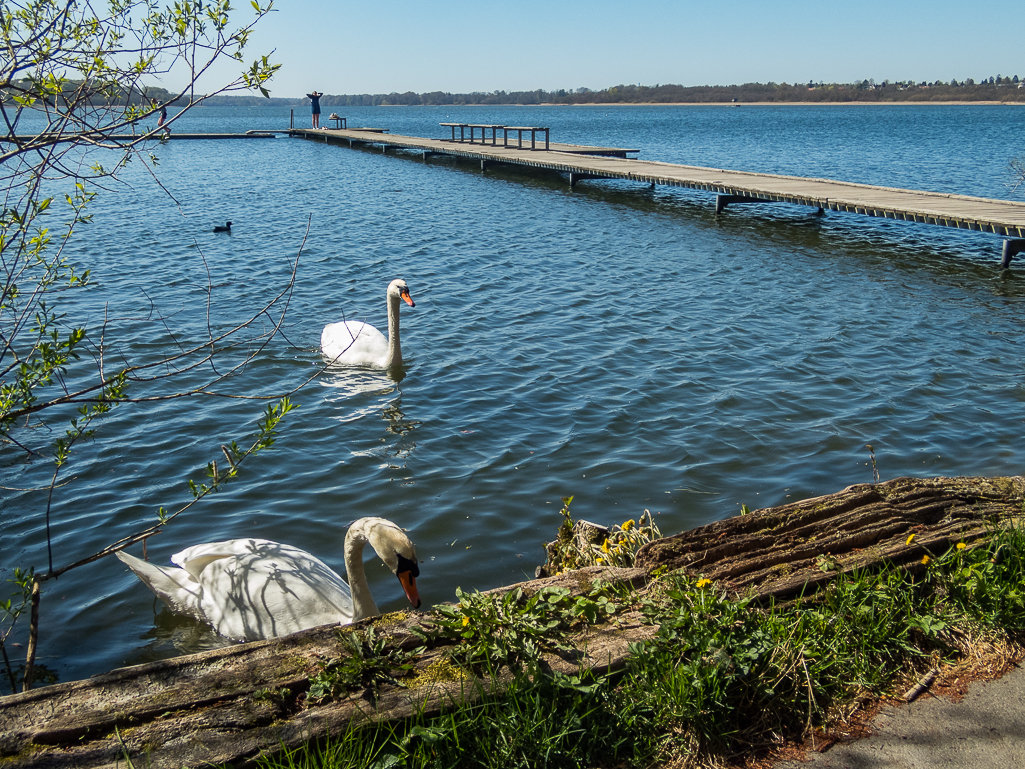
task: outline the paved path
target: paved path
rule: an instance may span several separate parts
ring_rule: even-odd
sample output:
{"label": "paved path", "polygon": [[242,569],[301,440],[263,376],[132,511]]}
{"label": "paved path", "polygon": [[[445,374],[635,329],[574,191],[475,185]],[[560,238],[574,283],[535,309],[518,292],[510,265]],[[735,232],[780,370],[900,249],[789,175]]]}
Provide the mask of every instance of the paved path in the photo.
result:
{"label": "paved path", "polygon": [[775,765],[774,769],[1013,769],[1025,768],[1025,669],[1018,668],[1000,679],[988,682],[974,682],[961,702],[928,696],[898,708],[887,705],[872,722],[873,735],[844,745],[838,745],[821,754],[810,754],[806,762],[788,760]]}

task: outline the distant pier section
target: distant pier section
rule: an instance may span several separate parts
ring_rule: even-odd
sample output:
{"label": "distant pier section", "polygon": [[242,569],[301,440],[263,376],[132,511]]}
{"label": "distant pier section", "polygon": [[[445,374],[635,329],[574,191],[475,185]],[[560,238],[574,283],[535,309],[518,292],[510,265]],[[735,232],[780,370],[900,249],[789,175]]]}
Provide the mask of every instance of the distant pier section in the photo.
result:
{"label": "distant pier section", "polygon": [[[290,129],[288,135],[329,143],[377,146],[384,152],[393,149],[421,153],[426,158],[432,155],[446,155],[479,161],[482,172],[491,164],[506,164],[566,173],[571,185],[586,179],[622,179],[646,184],[682,187],[716,194],[716,214],[721,213],[728,205],[779,202],[876,217],[950,227],[1004,236],[1001,265],[1006,270],[1014,256],[1025,251],[1025,203],[960,195],[886,187],[822,179],[715,169],[636,159],[637,149],[583,146],[551,142],[548,128],[450,123],[442,123],[450,137],[437,139],[392,135],[382,128]],[[531,132],[530,141],[524,140],[522,132]]]}
{"label": "distant pier section", "polygon": [[[109,142],[116,143],[128,143],[143,140],[149,141],[170,140],[206,140],[271,139],[280,134],[290,133],[286,130],[270,129],[255,129],[240,133],[186,133],[164,132],[156,130],[141,134],[99,134],[91,138],[100,144]],[[25,144],[34,143],[59,142],[63,140],[70,142],[78,142],[83,138],[83,134],[73,133],[61,134],[44,132],[39,134],[25,135],[17,135],[11,138],[0,138],[0,142]]]}

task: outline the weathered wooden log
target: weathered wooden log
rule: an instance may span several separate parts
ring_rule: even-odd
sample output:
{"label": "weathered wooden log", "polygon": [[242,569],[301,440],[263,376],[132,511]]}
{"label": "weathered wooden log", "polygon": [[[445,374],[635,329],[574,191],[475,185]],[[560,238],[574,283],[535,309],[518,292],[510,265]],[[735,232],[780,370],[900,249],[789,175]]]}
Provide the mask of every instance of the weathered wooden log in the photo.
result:
{"label": "weathered wooden log", "polygon": [[[256,642],[118,670],[91,678],[0,698],[0,765],[36,769],[90,769],[125,765],[124,756],[129,754],[136,765],[162,769],[227,763],[246,767],[259,753],[297,745],[308,739],[340,734],[363,719],[399,719],[421,711],[430,714],[504,684],[437,674],[445,647],[432,648],[418,660],[410,689],[382,687],[376,702],[357,696],[321,705],[307,704],[304,695],[321,664],[343,655],[336,627],[323,627],[278,639]],[[596,578],[642,586],[653,568],[681,569],[716,580],[738,592],[778,597],[793,596],[851,570],[888,562],[915,569],[923,556],[983,536],[990,528],[1022,515],[1025,478],[1008,478],[900,479],[881,484],[854,486],[836,494],[729,518],[643,547],[635,569],[590,568],[491,592],[520,588],[529,594],[544,586],[567,587],[576,595],[587,593]],[[575,658],[546,657],[550,666],[568,673],[583,667],[612,670],[624,664],[629,643],[649,637],[657,630],[628,612],[573,639],[580,652]],[[373,621],[378,633],[406,650],[423,643],[409,631],[419,620],[412,615],[389,615]]]}
{"label": "weathered wooden log", "polygon": [[825,584],[840,574],[886,563],[917,571],[924,568],[921,562],[924,555],[937,555],[959,542],[969,543],[985,535],[993,527],[1022,516],[1025,497],[1025,479],[1019,476],[998,478],[968,478],[896,479],[884,483],[855,485],[837,493],[729,518],[645,545],[637,554],[636,565],[649,571],[661,566],[674,570],[679,569],[719,582],[739,593],[748,592],[767,597],[789,597]]}
{"label": "weathered wooden log", "polygon": [[[459,676],[439,677],[431,672],[446,652],[442,645],[419,657],[411,688],[383,687],[379,698],[373,703],[357,695],[318,706],[304,702],[310,676],[319,673],[322,664],[343,656],[337,627],[327,626],[272,640],[254,642],[113,671],[82,681],[66,683],[0,698],[0,765],[36,769],[88,769],[125,766],[125,754],[137,764],[157,769],[229,764],[246,766],[262,752],[296,746],[309,739],[344,733],[352,722],[406,718],[415,712],[432,714],[461,701],[473,701],[499,682],[468,680]],[[547,655],[546,664],[565,673],[577,672],[580,665],[600,670],[620,667],[626,661],[628,643],[650,637],[655,630],[635,615],[625,615],[603,630],[590,629],[573,640],[581,654],[572,660]],[[544,586],[566,587],[576,594],[588,592],[594,579],[641,584],[646,576],[642,570],[593,568],[517,586],[530,593]],[[398,647],[407,649],[423,644],[408,628],[419,623],[418,615],[391,615],[366,621]]]}

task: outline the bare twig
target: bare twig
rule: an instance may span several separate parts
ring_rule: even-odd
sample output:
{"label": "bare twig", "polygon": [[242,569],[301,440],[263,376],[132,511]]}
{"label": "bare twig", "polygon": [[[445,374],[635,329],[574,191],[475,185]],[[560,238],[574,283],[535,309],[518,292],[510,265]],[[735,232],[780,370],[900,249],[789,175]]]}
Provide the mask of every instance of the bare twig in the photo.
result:
{"label": "bare twig", "polygon": [[880,483],[880,476],[878,472],[875,454],[873,446],[870,444],[865,444],[869,452],[873,474],[873,483]]}
{"label": "bare twig", "polygon": [[938,675],[939,671],[939,667],[934,667],[918,680],[919,681],[904,694],[905,701],[910,703],[926,691],[928,690]]}
{"label": "bare twig", "polygon": [[38,627],[41,581],[38,577],[33,577],[32,585],[31,600],[30,630],[26,654],[26,660],[23,678],[23,691],[29,691],[32,686],[34,663],[38,641]]}

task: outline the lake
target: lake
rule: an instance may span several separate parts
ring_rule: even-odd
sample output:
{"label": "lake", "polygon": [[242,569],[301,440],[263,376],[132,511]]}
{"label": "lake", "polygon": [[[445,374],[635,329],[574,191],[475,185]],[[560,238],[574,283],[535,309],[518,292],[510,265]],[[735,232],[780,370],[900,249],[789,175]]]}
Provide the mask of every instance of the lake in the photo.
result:
{"label": "lake", "polygon": [[[307,548],[343,572],[342,541],[348,522],[377,514],[408,528],[422,562],[419,589],[426,608],[464,590],[491,588],[531,578],[559,524],[560,497],[572,495],[574,516],[612,525],[650,510],[665,535],[735,514],[872,482],[871,443],[881,477],[1020,474],[1025,412],[1021,341],[1025,320],[1022,256],[1001,276],[999,237],[783,205],[735,206],[716,218],[712,194],[610,181],[584,182],[571,189],[564,177],[436,159],[282,138],[270,140],[172,142],[154,148],[162,190],[139,161],[96,200],[94,222],[79,229],[69,245],[74,260],[92,269],[95,286],[68,298],[70,311],[116,346],[107,359],[151,360],[247,317],[286,283],[301,247],[297,277],[280,335],[222,389],[236,395],[269,396],[294,388],[320,370],[320,328],[345,316],[386,327],[384,289],[394,277],[406,278],[417,306],[401,310],[405,376],[398,382],[379,371],[327,370],[302,389],[273,449],[247,463],[234,483],[183,515],[148,544],[149,559],[160,564],[189,544],[250,535]],[[1007,161],[1025,151],[1021,106],[711,106],[332,108],[354,125],[441,138],[445,121],[551,126],[553,141],[639,148],[645,159],[1012,199]],[[157,509],[181,506],[222,443],[251,437],[264,402],[192,397],[116,408],[91,444],[78,448],[51,512],[55,565],[67,564],[156,521]],[[65,680],[224,644],[211,630],[168,611],[117,559],[107,558],[48,583],[43,597],[39,661]],[[52,465],[5,447],[1,455],[0,576],[8,580],[15,565],[46,568],[45,492]],[[289,108],[204,108],[173,124],[177,133],[288,127]],[[396,579],[374,558],[367,570],[380,609],[400,610],[406,603]],[[309,125],[308,109],[296,110],[295,125]],[[231,219],[231,236],[211,232]]]}

